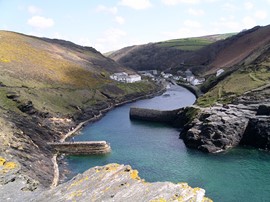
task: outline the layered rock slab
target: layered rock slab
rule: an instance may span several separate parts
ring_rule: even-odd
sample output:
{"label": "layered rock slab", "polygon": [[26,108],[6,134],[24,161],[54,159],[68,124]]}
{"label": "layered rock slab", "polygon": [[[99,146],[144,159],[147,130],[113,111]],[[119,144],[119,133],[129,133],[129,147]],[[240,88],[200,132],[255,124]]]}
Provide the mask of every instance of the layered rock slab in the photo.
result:
{"label": "layered rock slab", "polygon": [[205,197],[205,190],[200,188],[192,188],[186,183],[182,183],[176,184],[168,182],[147,183],[138,176],[138,171],[133,169],[127,165],[110,164],[105,166],[92,168],[83,173],[78,175],[71,180],[53,189],[41,194],[32,201],[194,201],[199,202],[204,201],[206,202],[211,200]]}

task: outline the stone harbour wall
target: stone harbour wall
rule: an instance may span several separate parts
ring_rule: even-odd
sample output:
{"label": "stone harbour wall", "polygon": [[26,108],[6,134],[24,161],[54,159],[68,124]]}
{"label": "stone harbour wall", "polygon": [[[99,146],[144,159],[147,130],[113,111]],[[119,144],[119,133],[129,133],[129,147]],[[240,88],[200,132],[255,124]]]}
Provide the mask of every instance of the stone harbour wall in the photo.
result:
{"label": "stone harbour wall", "polygon": [[182,112],[182,109],[170,110],[165,111],[152,109],[140,108],[135,107],[131,107],[130,110],[130,119],[140,120],[157,122],[170,123],[174,122],[177,118],[179,113]]}
{"label": "stone harbour wall", "polygon": [[73,155],[80,155],[99,154],[105,154],[110,152],[111,150],[111,148],[109,144],[105,141],[90,141],[88,142],[73,142],[53,143],[48,143],[52,148],[52,150],[56,153],[61,153]]}

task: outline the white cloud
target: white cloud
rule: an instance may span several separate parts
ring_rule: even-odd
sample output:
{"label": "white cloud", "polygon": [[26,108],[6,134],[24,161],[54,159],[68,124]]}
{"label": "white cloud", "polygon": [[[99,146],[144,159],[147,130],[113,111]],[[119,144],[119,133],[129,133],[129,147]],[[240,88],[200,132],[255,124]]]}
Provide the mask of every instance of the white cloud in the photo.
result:
{"label": "white cloud", "polygon": [[187,27],[183,27],[175,31],[171,32],[163,32],[162,34],[168,39],[184,38],[195,37],[209,35],[213,33],[207,30],[201,29],[196,29]]}
{"label": "white cloud", "polygon": [[254,8],[254,4],[250,2],[245,2],[244,4],[244,8],[247,10],[252,10]]}
{"label": "white cloud", "polygon": [[113,6],[115,7],[107,7],[103,5],[99,5],[96,9],[97,12],[103,12],[111,14],[116,15],[118,11],[117,7]]}
{"label": "white cloud", "polygon": [[28,20],[27,23],[31,26],[35,27],[36,28],[43,29],[48,28],[54,26],[54,20],[50,18],[47,18],[39,16],[34,16]]}
{"label": "white cloud", "polygon": [[115,18],[115,22],[116,22],[121,25],[125,23],[125,19],[124,18],[120,16],[116,16]]}
{"label": "white cloud", "polygon": [[227,11],[233,12],[237,10],[237,6],[235,4],[229,3],[227,3],[223,5],[223,9]]}
{"label": "white cloud", "polygon": [[268,14],[266,11],[262,10],[258,11],[256,11],[254,15],[256,18],[262,20],[267,18]]}
{"label": "white cloud", "polygon": [[121,0],[119,3],[120,5],[129,7],[135,9],[139,10],[142,9],[146,9],[152,6],[151,2],[149,1],[151,0]]}
{"label": "white cloud", "polygon": [[188,8],[188,12],[190,15],[197,16],[201,16],[205,14],[204,10],[200,9],[196,9],[190,8],[189,10]]}
{"label": "white cloud", "polygon": [[114,50],[119,49],[125,46],[126,45],[124,41],[126,40],[124,40],[127,35],[128,34],[124,31],[119,29],[114,28],[110,28],[112,29],[105,30],[101,37],[95,40],[94,47],[95,48],[99,51],[104,52],[110,50]]}
{"label": "white cloud", "polygon": [[39,14],[43,11],[41,9],[35,6],[31,5],[30,6],[29,5],[27,9],[30,14]]}
{"label": "white cloud", "polygon": [[239,23],[235,18],[234,16],[228,16],[227,18],[223,17],[219,19],[215,22],[211,23],[212,27],[215,31],[217,33],[234,32],[240,31],[241,30],[245,28],[245,27],[241,26],[243,25],[243,23]]}
{"label": "white cloud", "polygon": [[182,3],[189,4],[197,4],[201,2],[201,0],[162,0],[162,1],[165,5],[172,6],[179,4],[184,4]]}
{"label": "white cloud", "polygon": [[199,28],[203,26],[199,23],[199,22],[191,20],[186,20],[184,23],[184,24],[186,27],[195,28]]}
{"label": "white cloud", "polygon": [[257,25],[256,21],[254,20],[255,19],[249,16],[248,16],[244,18],[243,18],[242,22],[245,29],[248,29],[253,27]]}

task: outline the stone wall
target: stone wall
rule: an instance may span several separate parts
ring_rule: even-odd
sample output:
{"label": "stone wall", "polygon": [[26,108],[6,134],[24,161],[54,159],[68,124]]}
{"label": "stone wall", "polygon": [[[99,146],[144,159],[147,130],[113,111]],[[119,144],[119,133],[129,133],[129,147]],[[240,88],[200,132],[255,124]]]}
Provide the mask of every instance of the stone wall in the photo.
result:
{"label": "stone wall", "polygon": [[61,153],[73,155],[80,155],[99,154],[105,154],[110,152],[111,150],[111,148],[109,144],[105,141],[92,141],[90,142],[73,142],[53,143],[48,143],[52,148],[52,150],[56,153]]}
{"label": "stone wall", "polygon": [[182,112],[182,109],[170,110],[164,111],[160,110],[148,109],[143,108],[131,107],[130,110],[130,118],[132,119],[148,121],[159,122],[168,123],[172,123],[178,118],[178,114]]}

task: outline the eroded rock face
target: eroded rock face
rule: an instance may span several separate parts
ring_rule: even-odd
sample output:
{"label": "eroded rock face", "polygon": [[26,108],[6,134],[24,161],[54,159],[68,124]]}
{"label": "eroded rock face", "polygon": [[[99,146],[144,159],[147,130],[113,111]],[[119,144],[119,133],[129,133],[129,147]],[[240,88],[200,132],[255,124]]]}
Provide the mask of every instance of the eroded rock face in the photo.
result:
{"label": "eroded rock face", "polygon": [[230,105],[226,106],[218,105],[213,107],[201,109],[201,113],[197,116],[199,117],[195,119],[187,126],[186,126],[181,134],[181,137],[184,141],[187,146],[192,148],[196,148],[202,151],[211,153],[220,151],[225,150],[231,147],[237,146],[240,142],[247,126],[250,118],[255,116],[256,112],[256,108],[249,107],[242,105]]}
{"label": "eroded rock face", "polygon": [[102,167],[95,167],[88,170],[82,174],[77,175],[75,178],[53,189],[41,194],[32,201],[36,201],[89,201],[164,201],[194,201],[198,202],[203,201],[212,201],[205,197],[205,190],[198,188],[192,188],[185,183],[174,184],[169,182],[164,182],[148,183],[138,177],[138,171],[133,169],[127,165],[110,164]]}
{"label": "eroded rock face", "polygon": [[255,117],[250,119],[250,120],[242,139],[241,144],[247,145],[251,145],[257,148],[268,150],[270,149],[270,116],[257,116]]}

